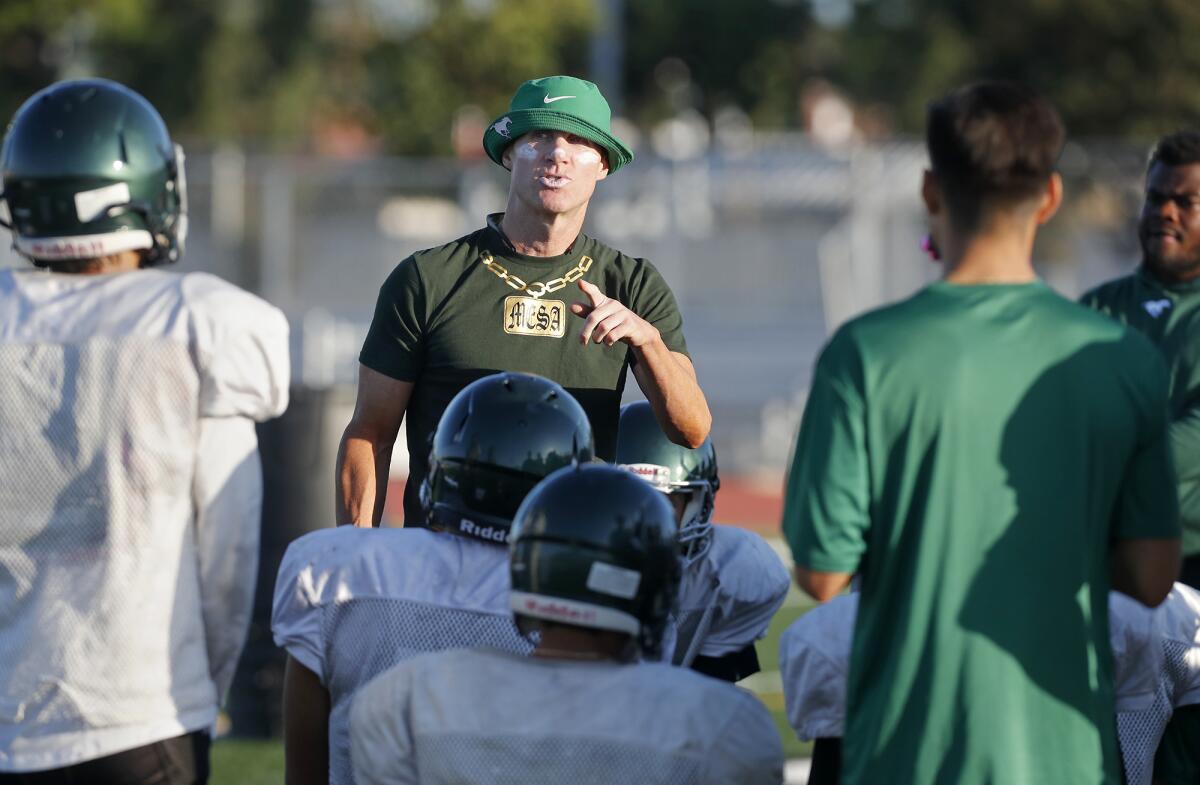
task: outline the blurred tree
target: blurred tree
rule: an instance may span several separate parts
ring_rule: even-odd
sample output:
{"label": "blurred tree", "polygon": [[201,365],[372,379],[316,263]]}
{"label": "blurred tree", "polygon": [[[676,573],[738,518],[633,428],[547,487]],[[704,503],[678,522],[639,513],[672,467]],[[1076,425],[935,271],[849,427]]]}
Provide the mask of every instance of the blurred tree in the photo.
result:
{"label": "blurred tree", "polygon": [[626,88],[632,115],[643,121],[653,121],[689,107],[711,116],[724,105],[734,105],[749,113],[757,124],[776,127],[794,125],[798,118],[800,78],[803,64],[802,45],[810,16],[804,0],[678,0],[674,2],[641,2],[626,0],[627,67]]}
{"label": "blurred tree", "polygon": [[560,73],[585,74],[588,58],[589,34],[596,19],[592,0],[558,0],[551,4],[540,0],[447,0],[436,4],[438,11],[424,28],[404,38],[382,38],[369,48],[369,82],[358,98],[370,107],[387,147],[410,153],[439,153],[449,150],[451,121],[456,111],[464,105],[478,105],[489,118],[503,112],[517,86],[527,79]]}
{"label": "blurred tree", "polygon": [[1060,108],[1073,135],[1144,138],[1200,119],[1200,4],[1192,0],[1007,0],[1001,4],[964,0],[857,0],[845,0],[853,14],[843,29],[822,30],[823,45],[814,47],[821,56],[809,66],[823,71],[860,101],[881,102],[891,106],[899,128],[916,132],[921,127],[925,105],[930,98],[968,80],[989,76],[1019,79],[1047,94]]}
{"label": "blurred tree", "polygon": [[356,140],[348,146],[410,154],[449,153],[452,118],[463,105],[477,104],[489,115],[502,111],[516,86],[529,77],[585,70],[594,11],[592,0],[560,0],[552,5],[537,0],[91,0],[4,0],[0,5],[0,116],[10,117],[22,100],[57,78],[98,74],[124,82],[145,95],[160,109],[175,134],[242,141],[279,148],[322,147],[322,140]]}

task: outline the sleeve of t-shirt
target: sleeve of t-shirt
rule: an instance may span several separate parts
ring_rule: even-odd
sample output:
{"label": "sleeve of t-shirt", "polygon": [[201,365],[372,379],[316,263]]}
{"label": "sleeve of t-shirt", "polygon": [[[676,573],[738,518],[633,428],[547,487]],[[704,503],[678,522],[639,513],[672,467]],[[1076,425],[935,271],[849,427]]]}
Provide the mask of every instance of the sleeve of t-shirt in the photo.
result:
{"label": "sleeve of t-shirt", "polygon": [[[1175,472],[1168,426],[1167,371],[1156,351],[1143,353],[1147,367],[1141,370],[1138,381],[1143,387],[1137,404],[1141,410],[1138,417],[1140,433],[1134,452],[1127,463],[1116,503],[1111,534],[1113,539],[1167,539],[1180,537],[1179,506],[1175,483]],[[1136,336],[1141,343],[1146,341],[1140,336]]]}
{"label": "sleeve of t-shirt", "polygon": [[362,364],[382,374],[401,381],[415,382],[419,377],[425,361],[425,336],[426,318],[424,286],[414,257],[410,256],[399,264],[381,286],[372,321],[359,357]]}
{"label": "sleeve of t-shirt", "polygon": [[317,575],[314,566],[317,557],[318,535],[325,532],[316,532],[299,539],[290,544],[281,563],[277,576],[273,601],[271,627],[276,645],[284,649],[295,659],[315,674],[324,686],[326,680],[324,664],[325,644],[322,629],[323,602],[322,598],[323,576]]}
{"label": "sleeve of t-shirt", "polygon": [[200,373],[199,414],[203,417],[243,416],[259,421],[278,416],[287,408],[290,377],[290,363],[287,320],[281,311],[263,300],[215,277],[203,274],[190,274],[185,284],[194,315],[194,338]]}
{"label": "sleeve of t-shirt", "polygon": [[1182,408],[1171,422],[1168,428],[1178,482],[1181,486],[1181,497],[1200,480],[1200,378],[1191,384],[1189,394]]}
{"label": "sleeve of t-shirt", "polygon": [[419,785],[416,768],[412,737],[408,726],[409,714],[407,696],[410,692],[411,675],[404,663],[375,678],[360,689],[353,700],[350,719],[351,756],[355,781],[361,785]]}
{"label": "sleeve of t-shirt", "polygon": [[704,782],[713,785],[727,785],[732,782],[741,785],[780,785],[783,781],[784,757],[781,739],[768,712],[757,698],[737,688],[730,688],[739,690],[737,709],[730,713],[728,721],[712,742],[709,768]]}
{"label": "sleeve of t-shirt", "polygon": [[1155,756],[1153,771],[1155,782],[1164,785],[1194,785],[1200,781],[1200,704],[1178,708],[1172,716],[1164,732]]}
{"label": "sleeve of t-shirt", "polygon": [[864,413],[863,379],[858,351],[843,329],[830,341],[819,358],[806,403],[788,477],[782,527],[796,564],[815,571],[855,573],[866,547],[866,535],[869,525],[869,492]]}
{"label": "sleeve of t-shirt", "polygon": [[682,316],[673,293],[661,275],[652,264],[644,260],[640,260],[634,278],[630,283],[631,302],[626,306],[658,329],[664,343],[670,351],[688,355],[687,347],[683,332]]}
{"label": "sleeve of t-shirt", "polygon": [[[1180,498],[1185,498],[1200,478],[1200,378],[1193,383],[1188,384],[1189,394],[1182,406],[1176,412],[1168,427],[1177,480],[1180,486]],[[1081,304],[1124,323],[1118,310],[1120,299],[1113,300],[1112,288],[1102,286],[1085,293],[1080,299]]]}

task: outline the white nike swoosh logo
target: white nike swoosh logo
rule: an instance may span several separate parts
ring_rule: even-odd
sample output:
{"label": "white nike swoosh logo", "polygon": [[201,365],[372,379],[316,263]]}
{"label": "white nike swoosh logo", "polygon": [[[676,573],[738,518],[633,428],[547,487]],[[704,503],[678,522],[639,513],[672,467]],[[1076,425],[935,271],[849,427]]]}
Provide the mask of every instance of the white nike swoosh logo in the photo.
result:
{"label": "white nike swoosh logo", "polygon": [[560,100],[570,98],[574,98],[577,96],[570,95],[566,95],[554,97],[553,98],[548,95],[543,98],[544,103],[548,104]]}

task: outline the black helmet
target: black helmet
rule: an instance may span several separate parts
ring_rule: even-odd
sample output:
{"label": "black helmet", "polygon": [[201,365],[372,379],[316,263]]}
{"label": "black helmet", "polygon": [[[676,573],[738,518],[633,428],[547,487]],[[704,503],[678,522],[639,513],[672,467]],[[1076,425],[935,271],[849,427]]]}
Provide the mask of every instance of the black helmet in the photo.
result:
{"label": "black helmet", "polygon": [[37,263],[92,258],[129,250],[145,250],[144,265],[176,261],[181,255],[187,227],[186,192],[181,148],[173,144],[161,116],[145,98],[120,84],[100,78],[59,82],[33,95],[16,111],[0,151],[3,191],[17,251]]}
{"label": "black helmet", "polygon": [[690,563],[703,556],[711,545],[712,535],[711,518],[716,494],[720,487],[715,450],[710,439],[694,450],[671,442],[662,430],[649,403],[643,401],[628,404],[621,408],[615,463],[641,477],[664,494],[684,494],[687,498],[679,525],[679,538],[685,562]]}
{"label": "black helmet", "polygon": [[544,620],[590,628],[628,633],[648,658],[659,657],[664,626],[676,600],[681,571],[674,515],[664,496],[629,472],[608,465],[573,466],[553,473],[528,495],[514,518],[510,550],[513,611],[521,619]]}
{"label": "black helmet", "polygon": [[577,401],[558,384],[538,376],[512,372],[492,375],[473,382],[458,393],[445,410],[434,435],[428,474],[419,492],[429,527],[500,544],[506,543],[513,516],[524,497],[548,474],[565,466],[592,461],[594,452],[591,428],[587,416]]}

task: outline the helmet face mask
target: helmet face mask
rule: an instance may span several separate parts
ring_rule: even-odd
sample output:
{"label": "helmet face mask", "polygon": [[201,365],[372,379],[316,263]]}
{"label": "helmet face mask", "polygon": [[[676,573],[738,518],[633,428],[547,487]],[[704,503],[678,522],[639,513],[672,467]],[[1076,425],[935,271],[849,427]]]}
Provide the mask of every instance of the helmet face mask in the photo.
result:
{"label": "helmet face mask", "polygon": [[172,142],[158,113],[143,97],[119,84],[99,78],[56,83],[31,97],[15,114],[0,150],[4,200],[15,249],[41,267],[57,261],[91,259],[128,251],[142,251],[142,266],[173,262],[181,257],[187,230],[187,202],[182,149]]}
{"label": "helmet face mask", "polygon": [[506,544],[513,517],[524,498],[546,476],[559,468],[594,460],[591,427],[585,412],[574,398],[554,382],[530,374],[504,373],[481,378],[460,391],[446,408],[434,434],[427,475],[418,492],[428,527],[495,544]]}
{"label": "helmet face mask", "polygon": [[698,449],[689,449],[671,442],[662,431],[648,403],[639,401],[622,407],[618,437],[616,465],[640,477],[663,494],[687,497],[678,518],[678,535],[685,565],[690,566],[703,557],[711,546],[712,534],[711,517],[714,509],[715,497],[720,485],[715,452],[709,439]]}

